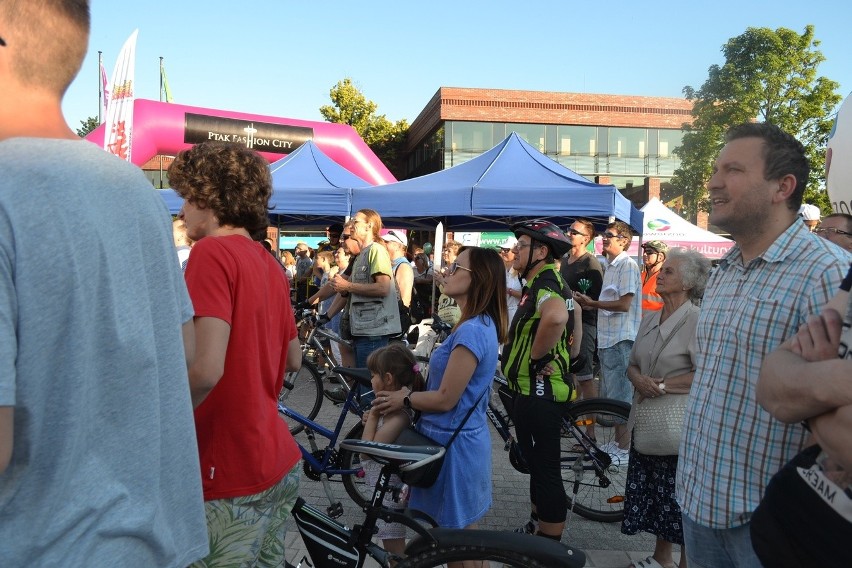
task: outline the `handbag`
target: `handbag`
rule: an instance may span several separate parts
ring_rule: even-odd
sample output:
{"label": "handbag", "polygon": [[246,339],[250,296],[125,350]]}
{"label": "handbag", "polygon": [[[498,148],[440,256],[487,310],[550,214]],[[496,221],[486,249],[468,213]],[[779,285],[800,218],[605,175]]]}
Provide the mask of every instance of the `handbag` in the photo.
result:
{"label": "handbag", "polygon": [[397,294],[399,315],[401,334],[406,335],[413,324],[409,308],[402,302],[399,286],[396,280],[396,272],[399,267],[399,263],[393,270],[393,279]]}
{"label": "handbag", "polygon": [[[451,445],[464,426],[471,415],[476,408],[486,392],[490,391],[490,383],[470,409],[445,445],[440,444],[429,437],[416,430],[412,425],[402,431],[394,442],[398,445],[411,446],[443,447],[448,451]],[[397,474],[403,482],[410,486],[422,488],[431,487],[436,481],[441,471],[446,455],[446,451],[440,458],[409,471],[401,471]]]}
{"label": "handbag", "polygon": [[[628,423],[628,430],[632,424],[633,432],[633,446],[639,453],[658,456],[667,455],[678,455],[688,395],[667,393],[663,396],[655,398],[645,398],[640,402],[637,395],[634,399]],[[670,340],[684,324],[687,318],[683,317],[676,325],[662,343],[653,360],[648,375],[653,375],[658,358]]]}

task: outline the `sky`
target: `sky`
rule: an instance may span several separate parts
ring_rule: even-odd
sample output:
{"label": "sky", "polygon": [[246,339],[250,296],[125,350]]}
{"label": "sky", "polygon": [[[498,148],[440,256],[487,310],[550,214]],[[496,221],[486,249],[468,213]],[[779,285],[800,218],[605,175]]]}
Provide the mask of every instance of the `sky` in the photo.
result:
{"label": "sky", "polygon": [[819,74],[840,83],[840,95],[852,93],[852,8],[842,1],[718,0],[713,2],[612,0],[605,2],[562,0],[433,0],[427,3],[410,0],[240,0],[159,0],[135,1],[92,0],[92,34],[82,70],[67,92],[62,108],[71,127],[98,113],[98,51],[103,52],[104,65],[110,78],[121,46],[134,29],[139,29],[136,58],[136,97],[159,100],[159,57],[163,58],[174,102],[186,105],[287,118],[322,120],[319,108],[330,103],[329,90],[346,76],[392,121],[404,119],[411,123],[441,86],[682,97],[683,86],[701,87],[712,64],[724,64],[721,46],[750,27],[788,28],[800,33],[811,23],[826,60],[818,69]]}

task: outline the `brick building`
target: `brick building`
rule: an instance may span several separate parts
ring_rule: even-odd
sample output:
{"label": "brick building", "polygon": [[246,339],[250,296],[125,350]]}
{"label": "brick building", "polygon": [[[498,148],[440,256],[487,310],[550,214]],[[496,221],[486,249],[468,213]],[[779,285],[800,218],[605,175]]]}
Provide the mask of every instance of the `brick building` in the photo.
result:
{"label": "brick building", "polygon": [[677,210],[680,192],[669,183],[680,162],[671,152],[681,144],[681,126],[692,121],[692,104],[684,99],[657,97],[441,87],[411,124],[406,151],[406,177],[420,176],[460,164],[488,150],[514,131],[530,144],[556,161],[593,181],[614,184],[639,208],[655,195]]}

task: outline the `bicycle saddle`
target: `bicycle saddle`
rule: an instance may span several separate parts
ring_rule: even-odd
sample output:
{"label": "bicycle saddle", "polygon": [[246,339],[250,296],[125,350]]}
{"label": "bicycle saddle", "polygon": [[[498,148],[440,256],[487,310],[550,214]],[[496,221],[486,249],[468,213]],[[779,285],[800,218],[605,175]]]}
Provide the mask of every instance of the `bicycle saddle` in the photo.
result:
{"label": "bicycle saddle", "polygon": [[408,471],[413,470],[441,458],[447,450],[443,446],[437,445],[427,445],[409,446],[354,439],[345,439],[339,446],[344,449],[368,455],[379,463],[396,465],[402,470]]}
{"label": "bicycle saddle", "polygon": [[371,377],[370,371],[366,368],[337,367],[333,367],[332,371],[346,378],[353,380],[362,385],[372,390]]}

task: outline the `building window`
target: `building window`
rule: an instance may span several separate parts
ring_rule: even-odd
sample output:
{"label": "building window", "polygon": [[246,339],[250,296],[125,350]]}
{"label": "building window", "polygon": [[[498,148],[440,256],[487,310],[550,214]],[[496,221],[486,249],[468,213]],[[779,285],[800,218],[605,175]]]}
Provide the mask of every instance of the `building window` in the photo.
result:
{"label": "building window", "polygon": [[446,130],[451,134],[447,137],[448,145],[445,154],[445,169],[463,163],[485,152],[493,147],[494,129],[495,124],[482,122],[467,122],[447,121]]}
{"label": "building window", "polygon": [[599,173],[597,165],[598,141],[598,128],[590,126],[567,126],[559,125],[556,132],[557,146],[555,160],[562,165],[584,176],[591,178]]}
{"label": "building window", "polygon": [[543,154],[546,153],[545,134],[545,125],[537,124],[506,123],[506,131],[509,133],[513,131],[517,133],[519,137]]}
{"label": "building window", "polygon": [[648,136],[647,129],[641,128],[629,128],[609,127],[608,161],[610,174],[643,175],[647,173],[646,159],[647,155],[647,140]]}

